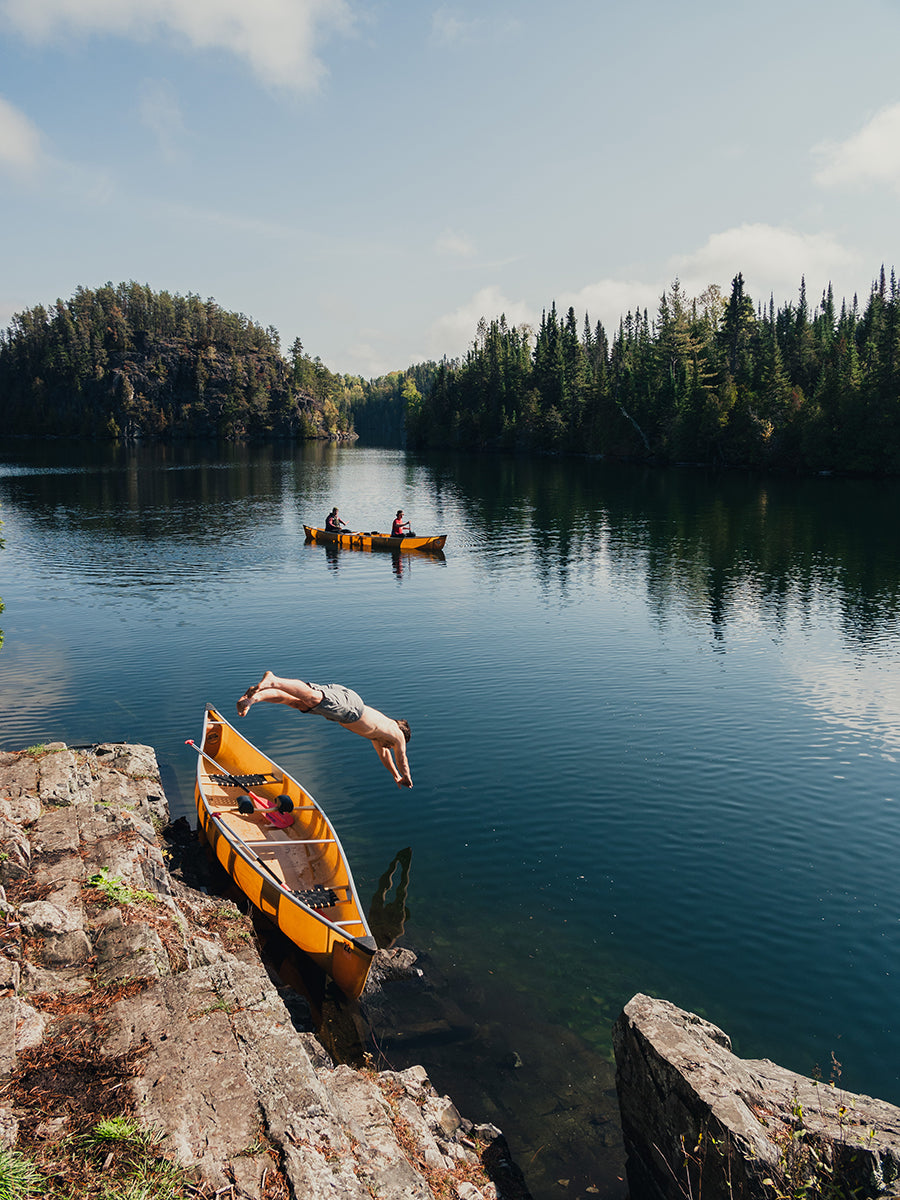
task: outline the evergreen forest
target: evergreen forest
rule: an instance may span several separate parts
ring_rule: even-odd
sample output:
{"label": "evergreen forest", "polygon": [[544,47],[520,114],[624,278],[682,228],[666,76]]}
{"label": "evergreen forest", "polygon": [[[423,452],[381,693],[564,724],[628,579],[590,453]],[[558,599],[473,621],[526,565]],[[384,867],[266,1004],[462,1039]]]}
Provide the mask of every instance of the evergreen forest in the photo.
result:
{"label": "evergreen forest", "polygon": [[900,473],[900,286],[882,267],[862,311],[856,297],[837,311],[831,286],[812,309],[802,281],[796,303],[756,305],[745,290],[742,273],[735,277],[727,297],[713,284],[697,299],[687,297],[677,279],[663,295],[652,321],[646,310],[627,313],[610,340],[601,323],[579,322],[572,307],[562,318],[553,304],[536,331],[508,325],[504,317],[479,324],[476,338],[463,361],[441,361],[422,395],[407,405],[406,424],[410,446],[448,446],[587,453],[617,457],[787,470]]}
{"label": "evergreen forest", "polygon": [[593,454],[618,458],[783,470],[900,474],[900,284],[882,268],[862,308],[856,297],[837,308],[831,286],[811,308],[802,280],[796,302],[758,304],[746,293],[742,274],[735,275],[728,296],[715,284],[691,299],[676,279],[661,297],[655,316],[636,309],[623,317],[611,338],[600,323],[549,307],[537,328],[509,325],[504,316],[481,320],[465,358],[422,363],[371,380],[332,372],[296,339],[285,358],[277,331],[194,295],[170,295],[133,282],[76,291],[72,299],[18,313],[0,337],[0,415],[5,434],[138,438],[211,437],[234,439],[363,437],[367,442],[433,448]]}
{"label": "evergreen forest", "polygon": [[0,409],[5,433],[110,438],[207,436],[233,439],[346,436],[353,423],[342,380],[306,354],[298,338],[285,361],[277,332],[195,295],[173,295],[131,282],[94,289],[79,288],[71,299],[17,314],[0,338]]}

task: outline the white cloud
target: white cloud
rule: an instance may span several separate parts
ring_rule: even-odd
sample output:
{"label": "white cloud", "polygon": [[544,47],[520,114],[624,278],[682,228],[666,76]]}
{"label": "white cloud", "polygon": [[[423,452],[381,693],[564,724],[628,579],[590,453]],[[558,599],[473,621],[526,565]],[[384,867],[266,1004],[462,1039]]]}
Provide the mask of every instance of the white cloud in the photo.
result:
{"label": "white cloud", "polygon": [[454,311],[439,318],[428,328],[427,335],[430,356],[434,358],[461,356],[475,339],[478,322],[483,316],[488,322],[505,314],[507,325],[516,326],[523,324],[535,325],[536,317],[533,309],[523,301],[511,301],[503,296],[499,288],[493,285],[481,289],[467,302]]}
{"label": "white cloud", "polygon": [[184,122],[174,89],[167,81],[145,81],[141,88],[140,103],[140,114],[142,122],[155,136],[163,156],[169,162],[175,161],[178,156],[178,144],[185,134]]}
{"label": "white cloud", "polygon": [[475,253],[475,246],[468,236],[453,230],[447,229],[438,236],[435,243],[435,249],[437,253],[448,257],[471,258]]}
{"label": "white cloud", "polygon": [[[677,276],[688,298],[699,297],[710,283],[718,284],[727,298],[732,280],[739,271],[743,274],[746,291],[755,303],[765,304],[772,293],[778,305],[797,297],[802,277],[806,279],[809,304],[814,305],[829,282],[833,283],[838,301],[858,290],[859,258],[829,233],[807,234],[759,223],[740,226],[711,235],[702,247],[671,259],[658,279],[606,277],[575,290],[542,297],[540,303],[548,307],[554,300],[561,319],[571,305],[575,310],[580,334],[585,312],[593,325],[600,320],[610,338],[614,337],[621,319],[629,312],[647,310],[651,321],[656,318],[660,298]],[[475,339],[479,319],[494,320],[504,313],[509,326],[524,324],[539,328],[541,311],[525,300],[511,301],[496,284],[482,288],[457,308],[434,321],[427,331],[427,357],[462,356]],[[456,235],[444,233],[448,246]]]}
{"label": "white cloud", "polygon": [[458,10],[448,6],[436,8],[432,16],[431,38],[436,43],[449,46],[483,44],[487,41],[495,43],[502,41],[519,32],[522,27],[520,19],[516,16],[491,14],[473,17],[461,15]]}
{"label": "white cloud", "polygon": [[37,129],[25,115],[0,96],[0,168],[5,168],[19,174],[29,174],[37,167],[40,157],[40,135]]}
{"label": "white cloud", "polygon": [[584,313],[588,314],[592,328],[599,319],[610,338],[615,335],[620,320],[629,311],[642,311],[646,308],[651,319],[655,316],[659,299],[666,284],[611,279],[607,278],[587,285],[576,292],[562,293],[556,299],[558,312],[563,316],[569,307],[573,307],[579,320],[579,334]]}
{"label": "white cloud", "polygon": [[[346,368],[344,373],[351,374],[357,374],[366,379],[378,378],[398,368],[397,363],[390,363],[384,354],[384,341],[380,342],[377,347],[366,341],[357,341],[347,347],[347,355],[350,366]],[[408,365],[420,360],[412,358]]]}
{"label": "white cloud", "polygon": [[719,284],[727,296],[734,277],[741,271],[747,292],[755,301],[766,302],[771,292],[777,303],[797,295],[802,278],[806,278],[810,300],[818,299],[814,291],[832,282],[839,297],[842,287],[849,287],[851,270],[858,267],[858,256],[839,243],[831,233],[803,234],[787,228],[758,223],[742,225],[710,236],[705,245],[696,251],[670,259],[672,279],[677,275],[689,295],[698,295],[710,282]]}
{"label": "white cloud", "polygon": [[858,133],[841,143],[823,143],[814,150],[825,162],[813,178],[823,187],[877,183],[885,183],[900,193],[900,103],[881,109]]}
{"label": "white cloud", "polygon": [[621,318],[628,313],[646,309],[651,320],[657,316],[660,298],[677,276],[688,298],[698,297],[709,284],[718,284],[727,299],[733,278],[741,271],[747,293],[755,303],[766,303],[771,293],[778,304],[797,298],[802,278],[806,280],[809,303],[814,305],[829,282],[833,283],[838,300],[858,290],[859,257],[827,233],[807,234],[759,223],[743,225],[711,235],[701,248],[670,258],[666,273],[654,280],[604,278],[571,292],[562,292],[555,297],[558,313],[563,316],[570,306],[574,308],[580,323],[587,312],[592,325],[599,319],[610,337],[614,336]]}
{"label": "white cloud", "polygon": [[255,73],[266,83],[304,90],[316,88],[326,70],[313,51],[316,40],[330,30],[347,31],[352,21],[348,0],[211,0],[0,0],[0,12],[23,34],[36,41],[52,40],[74,34],[108,34],[145,39],[162,30],[184,40],[195,49],[223,49],[247,60]]}
{"label": "white cloud", "polygon": [[436,41],[446,44],[455,44],[475,36],[482,22],[477,19],[465,19],[459,16],[457,12],[447,7],[440,7],[433,12],[432,23],[432,36]]}

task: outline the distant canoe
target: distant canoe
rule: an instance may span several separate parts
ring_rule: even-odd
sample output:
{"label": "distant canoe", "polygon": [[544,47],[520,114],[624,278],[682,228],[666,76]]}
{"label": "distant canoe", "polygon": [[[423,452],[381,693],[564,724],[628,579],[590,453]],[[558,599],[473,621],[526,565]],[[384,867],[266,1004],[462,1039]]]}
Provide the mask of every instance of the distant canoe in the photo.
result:
{"label": "distant canoe", "polygon": [[204,717],[202,747],[198,761],[195,794],[200,824],[219,862],[253,904],[323,969],[352,1000],[362,992],[376,949],[342,846],[328,818],[308,791],[242,736],[209,704]]}
{"label": "distant canoe", "polygon": [[410,551],[435,552],[443,550],[447,535],[393,537],[375,532],[347,532],[339,534],[304,525],[306,540],[329,544],[333,544],[352,549],[380,549],[404,552]]}

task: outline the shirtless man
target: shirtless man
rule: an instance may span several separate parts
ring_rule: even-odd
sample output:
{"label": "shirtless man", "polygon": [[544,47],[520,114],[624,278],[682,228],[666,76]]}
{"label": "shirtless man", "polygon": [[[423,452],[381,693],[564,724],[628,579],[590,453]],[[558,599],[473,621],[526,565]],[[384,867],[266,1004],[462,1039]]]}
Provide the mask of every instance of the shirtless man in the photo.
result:
{"label": "shirtless man", "polygon": [[406,750],[406,742],[412,737],[406,720],[394,720],[364,703],[358,694],[338,684],[316,684],[276,677],[267,670],[259,683],[250,687],[237,702],[238,715],[243,717],[254,703],[263,702],[286,704],[303,712],[313,712],[339,724],[371,741],[379,757],[398,785],[412,788],[412,784]]}

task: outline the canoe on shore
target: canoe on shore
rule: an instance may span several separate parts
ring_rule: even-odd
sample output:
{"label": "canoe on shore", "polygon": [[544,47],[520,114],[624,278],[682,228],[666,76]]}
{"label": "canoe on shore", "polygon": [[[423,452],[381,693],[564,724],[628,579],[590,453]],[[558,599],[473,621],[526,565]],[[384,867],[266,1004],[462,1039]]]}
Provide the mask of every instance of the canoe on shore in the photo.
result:
{"label": "canoe on shore", "polygon": [[376,947],[337,833],[313,797],[295,780],[235,730],[211,705],[206,705],[201,746],[188,742],[199,752],[195,792],[199,823],[220,863],[253,904],[295,944],[305,952],[354,1000],[363,990]]}
{"label": "canoe on shore", "polygon": [[329,544],[335,544],[346,548],[361,549],[382,549],[405,552],[409,551],[436,552],[443,549],[447,535],[393,537],[375,532],[345,532],[339,534],[304,525],[306,540]]}

